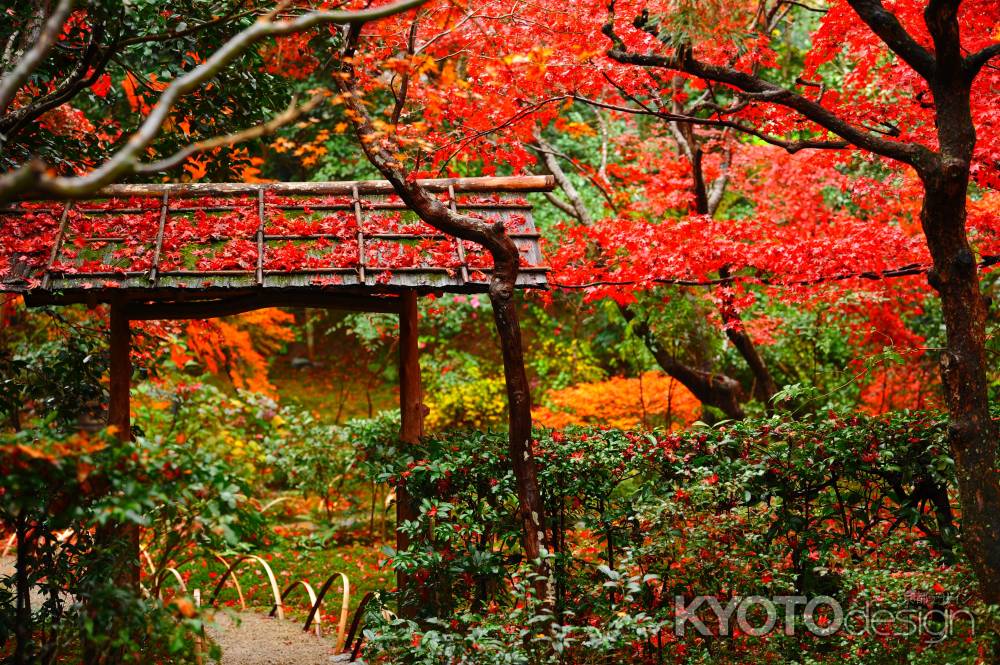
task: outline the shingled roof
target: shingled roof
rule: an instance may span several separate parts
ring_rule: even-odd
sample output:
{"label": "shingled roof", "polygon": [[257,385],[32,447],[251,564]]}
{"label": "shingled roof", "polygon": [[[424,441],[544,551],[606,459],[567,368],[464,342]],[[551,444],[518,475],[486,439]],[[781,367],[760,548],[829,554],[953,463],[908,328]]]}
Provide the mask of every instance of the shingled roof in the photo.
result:
{"label": "shingled roof", "polygon": [[[368,295],[393,293],[403,289],[452,292],[486,291],[493,260],[474,243],[460,242],[426,225],[396,197],[387,181],[351,182],[239,184],[120,185],[104,189],[96,199],[69,202],[25,201],[0,211],[0,291],[23,293],[31,304],[107,302],[120,297],[146,302],[170,302],[236,295],[336,292]],[[491,222],[501,221],[520,250],[522,266],[517,285],[522,288],[545,288],[546,271],[530,206],[523,194],[550,190],[554,183],[547,177],[428,179],[421,182],[454,209]]]}

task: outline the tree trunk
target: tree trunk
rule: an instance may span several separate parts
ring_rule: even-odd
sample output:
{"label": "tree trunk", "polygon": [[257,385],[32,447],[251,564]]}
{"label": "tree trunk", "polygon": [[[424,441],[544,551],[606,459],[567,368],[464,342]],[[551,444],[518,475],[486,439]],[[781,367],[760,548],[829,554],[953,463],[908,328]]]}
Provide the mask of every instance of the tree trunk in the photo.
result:
{"label": "tree trunk", "polygon": [[[764,360],[750,336],[746,331],[741,315],[734,305],[731,291],[724,287],[719,308],[726,336],[746,362],[754,378],[752,395],[763,403],[767,412],[772,412],[770,400],[778,392],[778,388]],[[705,181],[701,141],[694,133],[694,128],[690,125],[680,129],[674,122],[675,130],[683,152],[688,155],[692,171],[692,186],[694,197],[694,209],[697,214],[710,216],[714,216],[722,194],[714,198],[714,206],[709,196]],[[720,269],[720,277],[726,279],[731,275],[728,265]],[[736,417],[737,410],[733,410],[729,417]],[[738,405],[738,412],[742,414],[742,407]]]}
{"label": "tree trunk", "polygon": [[380,171],[406,205],[424,222],[460,241],[476,242],[490,252],[494,263],[489,289],[489,293],[502,352],[508,397],[509,431],[508,449],[518,488],[519,510],[523,525],[522,542],[526,559],[536,563],[535,590],[540,599],[550,605],[552,587],[548,583],[548,565],[539,558],[544,547],[545,515],[531,442],[530,389],[525,369],[520,328],[513,298],[520,262],[519,250],[500,222],[490,224],[452,210],[430,194],[419,182],[409,178],[390,150],[395,149],[390,140],[374,129],[366,108],[359,102],[352,87],[353,78],[337,79],[351,112],[350,117],[362,148],[370,162]]}
{"label": "tree trunk", "polygon": [[959,77],[945,77],[932,85],[936,107],[940,153],[935,160],[918,168],[925,190],[921,221],[933,262],[927,281],[940,295],[947,336],[946,348],[941,358],[942,381],[949,414],[949,436],[960,496],[963,544],[977,577],[984,600],[991,604],[1000,604],[1000,472],[998,468],[998,430],[990,415],[985,350],[986,302],[981,293],[977,266],[966,232],[967,194],[971,161],[976,138],[970,110],[970,84]]}
{"label": "tree trunk", "polygon": [[490,295],[496,327],[501,343],[508,399],[509,441],[509,454],[518,484],[518,493],[521,520],[523,525],[525,554],[528,559],[533,561],[539,559],[545,537],[543,515],[539,512],[543,504],[537,478],[538,474],[531,443],[531,406],[529,385],[525,368],[518,315],[511,294],[496,293],[491,287]]}
{"label": "tree trunk", "polygon": [[942,381],[949,414],[949,437],[955,464],[962,511],[962,533],[965,549],[975,571],[985,600],[993,604],[1000,603],[1000,474],[997,469],[998,432],[990,417],[985,352],[985,331],[986,309],[980,290],[976,263],[965,233],[966,194],[967,170],[965,179],[939,174],[925,179],[926,193],[921,218],[935,267],[927,278],[940,295],[947,335],[946,349],[941,358]]}
{"label": "tree trunk", "polygon": [[[130,325],[123,302],[119,301],[111,304],[109,351],[110,355],[109,384],[108,426],[116,428],[116,437],[123,443],[131,441],[130,394],[132,368],[130,356]],[[140,533],[138,525],[109,522],[95,528],[95,548],[106,557],[101,563],[112,568],[109,572],[116,586],[131,591],[138,598],[140,590]],[[128,654],[121,648],[107,650],[85,638],[83,646],[85,662],[112,665],[123,662]],[[121,628],[120,622],[114,620],[109,624],[98,626],[97,618],[105,608],[90,606],[87,611],[94,623],[96,632],[112,635]],[[125,612],[126,608],[120,607],[118,611]]]}
{"label": "tree trunk", "polygon": [[663,371],[683,385],[702,403],[720,409],[729,419],[740,420],[746,417],[741,405],[743,399],[742,388],[738,381],[726,375],[698,370],[679,361],[662,345],[656,335],[645,321],[637,320],[634,312],[627,306],[619,305],[619,310],[626,321],[633,325],[635,333],[641,337]]}
{"label": "tree trunk", "polygon": [[[402,308],[399,318],[399,377],[401,422],[400,441],[403,445],[417,445],[423,435],[423,411],[421,379],[419,361],[419,344],[417,297],[415,291],[409,290],[401,294]],[[418,519],[419,511],[409,494],[404,481],[396,486],[396,549],[401,552],[410,546],[410,537],[400,530],[404,522]],[[411,618],[416,617],[418,606],[431,595],[422,588],[417,595],[411,587],[411,576],[401,571],[397,573],[397,584],[400,594],[398,612],[401,617]]]}
{"label": "tree trunk", "polygon": [[[719,307],[727,337],[744,359],[751,371],[754,379],[753,396],[763,404],[767,413],[773,412],[771,398],[778,392],[778,388],[764,360],[750,336],[747,332],[740,314],[734,305],[732,296],[727,287]],[[720,277],[727,278],[731,275],[727,266],[720,270]]]}
{"label": "tree trunk", "polygon": [[31,546],[28,536],[28,519],[26,511],[22,509],[17,518],[16,531],[16,582],[15,643],[14,664],[19,665],[25,665],[28,661],[33,629],[30,588],[29,553]]}

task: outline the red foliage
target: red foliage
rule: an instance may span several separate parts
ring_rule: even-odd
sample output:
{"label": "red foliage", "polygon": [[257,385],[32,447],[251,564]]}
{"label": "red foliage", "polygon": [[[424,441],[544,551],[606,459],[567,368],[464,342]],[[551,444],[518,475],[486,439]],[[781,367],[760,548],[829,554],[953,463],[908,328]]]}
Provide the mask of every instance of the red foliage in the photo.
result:
{"label": "red foliage", "polygon": [[[134,276],[151,270],[160,220],[159,199],[153,198],[85,202],[69,209],[65,233],[51,269],[70,275],[93,274],[99,278]],[[196,199],[172,199],[165,224],[158,267],[161,272],[220,271],[254,272],[258,262],[259,205],[256,199],[207,197]],[[265,201],[264,270],[290,272],[315,269],[353,270],[359,267],[358,223],[349,199],[342,197],[279,198],[269,194]],[[407,213],[374,210],[364,201],[365,264],[386,279],[398,268],[443,268],[455,271],[461,264],[456,239],[440,237],[440,233]],[[64,204],[28,203],[24,214],[0,214],[0,279],[15,278],[14,271],[37,278],[47,265],[58,236]],[[492,257],[472,243],[464,243],[469,267],[475,271],[492,268]],[[526,231],[527,219],[523,214],[504,214],[504,223],[511,233]],[[339,277],[321,276],[315,283],[339,283]],[[79,282],[86,289],[106,282]],[[498,202],[481,196],[477,203]],[[281,208],[292,205],[302,209]]]}

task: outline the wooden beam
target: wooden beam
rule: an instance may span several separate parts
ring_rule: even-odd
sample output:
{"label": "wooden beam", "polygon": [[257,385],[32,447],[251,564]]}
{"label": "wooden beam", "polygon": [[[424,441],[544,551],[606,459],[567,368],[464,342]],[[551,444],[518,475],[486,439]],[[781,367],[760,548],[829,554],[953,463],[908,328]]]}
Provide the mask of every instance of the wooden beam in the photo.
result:
{"label": "wooden beam", "polygon": [[373,297],[333,294],[308,294],[302,293],[268,294],[264,294],[186,302],[175,302],[133,303],[128,306],[128,317],[133,320],[169,320],[202,319],[233,315],[270,307],[310,307],[362,312],[396,313],[400,311],[400,303],[396,297]]}
{"label": "wooden beam", "polygon": [[400,297],[400,336],[399,341],[400,367],[401,440],[405,443],[418,443],[423,434],[423,411],[421,378],[419,365],[417,296],[415,291],[409,290],[402,293]]}
{"label": "wooden beam", "polygon": [[[401,295],[401,309],[399,319],[399,366],[401,427],[400,440],[403,445],[418,443],[423,434],[424,407],[422,403],[422,391],[419,362],[417,297],[415,291],[409,290]],[[396,518],[397,522],[396,541],[397,551],[407,549],[411,540],[398,528],[403,522],[416,519],[418,514],[404,484],[396,486]],[[405,600],[413,601],[405,592],[414,590],[405,574],[397,573],[397,585]],[[413,617],[413,605],[408,606],[401,600],[398,614],[403,617]]]}
{"label": "wooden beam", "polygon": [[[246,196],[253,195],[262,190],[284,195],[336,195],[351,196],[353,188],[357,188],[360,195],[381,194],[393,194],[394,190],[388,181],[380,180],[363,181],[295,182],[258,184],[246,183],[187,183],[165,184],[118,184],[107,187],[91,198],[109,197],[160,196],[167,191],[172,198],[211,196]],[[555,186],[554,177],[548,176],[524,176],[424,179],[417,181],[431,192],[446,192],[450,186],[458,193],[507,193],[552,191]]]}
{"label": "wooden beam", "polygon": [[122,302],[116,302],[111,305],[110,326],[110,378],[108,424],[117,428],[119,440],[128,441],[130,436],[130,390],[131,380],[130,341],[130,325],[128,315]]}

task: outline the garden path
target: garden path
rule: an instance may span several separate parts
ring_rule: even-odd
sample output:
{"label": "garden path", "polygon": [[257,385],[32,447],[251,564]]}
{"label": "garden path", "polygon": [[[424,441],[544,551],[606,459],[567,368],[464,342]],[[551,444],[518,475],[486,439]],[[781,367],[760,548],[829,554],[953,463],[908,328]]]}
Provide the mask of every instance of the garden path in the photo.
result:
{"label": "garden path", "polygon": [[[208,627],[207,631],[210,638],[219,644],[223,652],[220,665],[326,665],[349,662],[346,655],[334,655],[335,639],[304,632],[301,627],[301,622],[283,621],[253,611],[237,612],[238,623],[225,612],[217,612],[214,625]],[[0,578],[14,573],[14,557],[0,557]],[[33,607],[44,601],[41,595],[33,592],[32,599]]]}
{"label": "garden path", "polygon": [[334,656],[334,640],[303,632],[299,622],[281,621],[253,611],[239,613],[239,625],[224,613],[217,614],[216,625],[208,629],[209,636],[219,644],[223,652],[221,665],[325,665],[349,662],[345,656]]}

